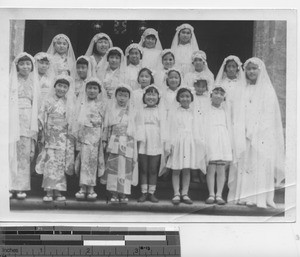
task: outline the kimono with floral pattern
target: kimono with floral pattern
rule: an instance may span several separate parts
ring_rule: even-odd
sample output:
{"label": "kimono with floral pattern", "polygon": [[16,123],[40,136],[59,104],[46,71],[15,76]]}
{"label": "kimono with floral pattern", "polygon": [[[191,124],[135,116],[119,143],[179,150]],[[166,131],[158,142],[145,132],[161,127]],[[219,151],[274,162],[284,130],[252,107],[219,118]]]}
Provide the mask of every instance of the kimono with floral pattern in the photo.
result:
{"label": "kimono with floral pattern", "polygon": [[100,101],[96,101],[92,100],[87,102],[86,109],[86,117],[84,125],[79,128],[78,134],[78,138],[76,148],[81,152],[77,155],[75,169],[76,174],[80,174],[80,186],[84,185],[89,186],[96,186],[97,173],[99,176],[103,175],[105,167],[104,164],[104,158],[102,142],[103,130],[104,115],[104,111],[105,105]]}
{"label": "kimono with floral pattern", "polygon": [[57,96],[53,96],[45,101],[40,111],[39,120],[42,125],[42,132],[44,136],[44,147],[37,159],[36,172],[43,175],[42,187],[46,190],[52,190],[67,191],[67,186],[65,173],[66,174],[72,175],[74,171],[74,140],[69,134],[70,129],[66,119],[66,98],[58,98]]}

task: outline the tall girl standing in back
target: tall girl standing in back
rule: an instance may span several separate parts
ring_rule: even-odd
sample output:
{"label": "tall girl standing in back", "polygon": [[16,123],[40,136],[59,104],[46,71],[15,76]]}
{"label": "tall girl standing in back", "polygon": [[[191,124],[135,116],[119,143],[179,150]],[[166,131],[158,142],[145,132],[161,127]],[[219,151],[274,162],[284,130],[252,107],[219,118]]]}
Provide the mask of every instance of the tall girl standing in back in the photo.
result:
{"label": "tall girl standing in back", "polygon": [[[172,201],[175,205],[179,204],[181,200],[188,205],[193,203],[188,194],[190,182],[190,169],[199,169],[204,170],[205,162],[205,157],[204,136],[202,126],[199,119],[198,116],[191,106],[193,99],[193,95],[190,88],[184,87],[178,90],[176,97],[176,101],[181,105],[172,109],[168,117],[168,122],[169,150],[167,147],[167,152],[170,152],[166,167],[172,170],[172,180],[174,195]],[[183,186],[180,192],[180,184]]]}
{"label": "tall girl standing in back", "polygon": [[155,72],[157,68],[159,64],[159,62],[160,54],[162,50],[162,46],[159,37],[158,33],[155,29],[151,28],[147,28],[144,32],[141,37],[141,39],[139,43],[142,48],[143,48],[143,52],[142,67],[146,67],[151,69]]}
{"label": "tall girl standing in back", "polygon": [[58,34],[53,38],[51,43],[47,51],[47,53],[53,56],[53,60],[55,75],[63,74],[72,76],[73,78],[75,75],[75,66],[76,60],[70,39],[65,35],[63,34]]}
{"label": "tall girl standing in back", "polygon": [[87,56],[89,56],[92,64],[92,73],[95,74],[100,80],[100,75],[105,58],[103,58],[107,52],[109,48],[113,47],[113,44],[111,39],[107,34],[103,33],[98,33],[93,37],[85,54]]}
{"label": "tall girl standing in back", "polygon": [[174,52],[176,61],[177,68],[179,68],[182,72],[184,77],[188,72],[190,72],[191,71],[190,62],[192,55],[192,53],[198,50],[199,50],[197,40],[194,33],[194,28],[189,24],[183,24],[176,28],[176,32],[172,42],[172,44],[171,48]]}
{"label": "tall girl standing in back", "polygon": [[10,193],[10,198],[15,192],[18,199],[22,199],[26,198],[26,193],[23,191],[28,191],[31,189],[30,180],[30,164],[35,152],[35,147],[38,129],[38,106],[39,86],[37,70],[34,66],[34,58],[30,55],[24,52],[16,57],[12,64],[10,76],[10,92],[9,113],[10,111],[9,127],[10,131],[9,136],[9,149],[10,153],[9,157],[10,169],[10,183],[9,187]]}

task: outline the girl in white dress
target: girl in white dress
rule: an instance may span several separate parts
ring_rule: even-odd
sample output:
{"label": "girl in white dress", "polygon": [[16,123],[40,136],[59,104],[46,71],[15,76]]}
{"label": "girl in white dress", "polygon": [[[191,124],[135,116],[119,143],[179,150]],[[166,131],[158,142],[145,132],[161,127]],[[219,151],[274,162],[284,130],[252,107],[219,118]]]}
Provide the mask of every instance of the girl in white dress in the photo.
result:
{"label": "girl in white dress", "polygon": [[139,174],[142,194],[138,201],[139,202],[143,202],[148,199],[152,202],[156,203],[158,200],[154,194],[156,190],[157,178],[159,172],[164,166],[163,159],[164,161],[163,154],[164,147],[166,140],[166,113],[160,100],[160,93],[158,87],[151,85],[144,89],[143,100],[144,106],[140,108],[138,116],[140,120],[140,126],[137,126],[137,133],[139,136],[138,152],[139,168]]}
{"label": "girl in white dress", "polygon": [[154,75],[155,83],[160,89],[163,93],[167,88],[165,85],[167,74],[168,70],[173,68],[175,65],[175,57],[174,52],[170,49],[164,49],[161,53],[161,68],[160,68],[156,71]]}
{"label": "girl in white dress", "polygon": [[234,123],[233,132],[236,139],[234,148],[237,161],[237,174],[235,186],[230,187],[229,194],[235,203],[264,208],[268,206],[275,208],[274,197],[275,186],[280,186],[284,178],[284,163],[285,159],[284,144],[284,137],[280,110],[278,100],[274,89],[267,72],[265,65],[262,60],[256,57],[252,57],[246,61],[244,65],[246,82],[237,93],[240,97],[234,112]]}
{"label": "girl in white dress", "polygon": [[[209,204],[213,204],[215,202],[220,205],[225,204],[222,194],[225,182],[225,164],[232,160],[232,150],[230,142],[230,137],[228,127],[229,127],[228,118],[224,107],[226,106],[221,104],[225,99],[225,91],[222,87],[218,87],[214,88],[211,94],[211,105],[208,111],[205,116],[206,136],[207,154],[208,168],[206,178],[209,192],[209,196],[205,203]],[[216,181],[216,195],[215,192],[215,174],[217,178]]]}
{"label": "girl in white dress", "polygon": [[125,51],[125,56],[127,64],[126,68],[125,69],[125,83],[131,87],[133,91],[140,88],[137,80],[139,71],[140,71],[141,67],[141,62],[143,49],[142,48],[139,44],[135,43],[133,43],[128,46]]}
{"label": "girl in white dress", "polygon": [[210,97],[208,91],[208,79],[207,77],[202,75],[202,76],[197,77],[194,82],[194,88],[195,92],[194,97],[195,97],[194,101],[194,105],[197,113],[203,118],[205,113],[207,112],[211,104]]}
{"label": "girl in white dress", "polygon": [[142,108],[144,103],[143,104],[143,99],[144,89],[150,85],[154,84],[154,80],[153,73],[150,69],[146,68],[143,68],[139,71],[137,81],[138,81],[139,87],[137,90],[133,91],[133,103],[136,108]]}
{"label": "girl in white dress", "polygon": [[105,58],[103,58],[109,49],[113,47],[113,44],[111,39],[107,34],[103,33],[98,33],[93,37],[85,54],[86,56],[90,57],[90,60],[92,64],[92,73],[95,74],[100,80],[100,74],[103,66],[105,62]]}
{"label": "girl in white dress", "polygon": [[102,67],[102,70],[100,70],[100,79],[99,79],[103,86],[106,91],[108,99],[112,99],[116,87],[125,82],[125,64],[123,51],[118,47],[113,47],[109,49],[104,57],[104,63]]}
{"label": "girl in white dress", "polygon": [[199,76],[202,75],[206,76],[208,79],[208,90],[210,93],[212,89],[214,84],[214,76],[212,72],[210,70],[208,66],[206,54],[204,51],[199,50],[199,51],[194,52],[191,59],[192,63],[191,62],[192,71],[187,74],[186,75],[184,79],[186,85],[190,87],[193,87],[194,80]]}
{"label": "girl in white dress", "polygon": [[[193,204],[192,200],[189,198],[188,193],[190,181],[190,169],[202,169],[205,164],[205,157],[204,136],[202,128],[201,130],[202,125],[191,105],[194,98],[190,88],[184,87],[178,90],[176,97],[176,101],[181,105],[172,109],[168,118],[168,137],[169,135],[168,145],[165,151],[170,152],[166,167],[172,170],[172,180],[174,195],[172,202],[174,205],[179,204],[181,200],[187,204]],[[180,179],[181,181],[182,189],[180,195]]]}
{"label": "girl in white dress", "polygon": [[47,53],[54,57],[51,59],[53,60],[55,75],[59,75],[61,74],[68,75],[74,78],[75,74],[75,64],[76,60],[75,56],[70,39],[65,35],[63,34],[57,34],[53,39],[47,51]]}
{"label": "girl in white dress", "polygon": [[154,71],[156,70],[159,64],[159,62],[160,54],[162,50],[162,46],[159,38],[158,33],[155,29],[151,28],[147,28],[144,32],[141,37],[139,44],[143,49],[142,67],[146,67],[151,69]]}
{"label": "girl in white dress", "polygon": [[55,74],[54,73],[53,65],[51,56],[48,54],[43,52],[39,52],[35,56],[34,55],[36,70],[37,68],[40,87],[39,106],[41,105],[45,98],[48,94],[53,82]]}
{"label": "girl in white dress", "polygon": [[190,62],[193,52],[199,50],[198,44],[194,32],[194,28],[189,24],[183,24],[176,28],[176,32],[174,37],[172,43],[171,49],[174,51],[175,55],[176,63],[177,67],[181,70],[184,76],[189,72],[191,71]]}

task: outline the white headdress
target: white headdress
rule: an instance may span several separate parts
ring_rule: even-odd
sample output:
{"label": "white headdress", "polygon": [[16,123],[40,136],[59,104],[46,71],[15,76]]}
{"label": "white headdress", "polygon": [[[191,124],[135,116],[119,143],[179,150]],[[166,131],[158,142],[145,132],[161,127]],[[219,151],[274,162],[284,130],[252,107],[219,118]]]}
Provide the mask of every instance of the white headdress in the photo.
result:
{"label": "white headdress", "polygon": [[242,64],[239,58],[239,57],[233,55],[229,55],[231,56],[226,57],[223,62],[219,70],[218,74],[216,78],[216,84],[220,84],[223,79],[227,77],[225,70],[226,63],[230,60],[234,61],[237,64],[238,68],[237,79],[241,79],[242,77],[243,70],[242,68]]}
{"label": "white headdress", "polygon": [[179,35],[180,31],[184,29],[188,29],[190,30],[192,35],[191,38],[190,44],[191,44],[192,51],[196,51],[200,49],[199,48],[198,45],[197,40],[194,33],[194,28],[189,24],[183,24],[176,28],[176,32],[172,42],[171,49],[174,50],[176,49],[179,44]]}
{"label": "white headdress", "polygon": [[37,62],[43,59],[47,59],[49,62],[49,67],[45,74],[48,78],[53,79],[54,75],[55,76],[53,64],[52,56],[49,54],[45,52],[40,52],[38,53],[34,56],[36,68],[38,73],[38,66]]}
{"label": "white headdress", "polygon": [[151,28],[149,28],[145,30],[142,35],[140,40],[139,45],[142,47],[144,47],[145,38],[150,35],[154,35],[156,38],[156,44],[154,48],[161,51],[162,50],[162,46],[160,41],[158,33],[155,29]]}
{"label": "white headdress", "polygon": [[[77,62],[81,59],[83,59],[87,61],[88,63],[87,78],[88,79],[95,75],[94,73],[93,75],[92,65],[89,57],[85,56],[81,55],[83,56],[78,57],[76,61],[76,66],[77,64]],[[76,71],[75,79],[80,79],[78,74]]]}
{"label": "white headdress", "polygon": [[95,35],[90,42],[89,46],[85,54],[86,56],[90,56],[93,55],[93,51],[94,47],[98,40],[102,38],[106,38],[108,40],[109,44],[109,48],[113,47],[113,44],[111,38],[105,33],[99,33]]}
{"label": "white headdress", "polygon": [[133,49],[138,49],[142,56],[143,52],[143,48],[137,43],[133,43],[131,44],[126,48],[125,52],[125,56],[127,61],[127,65],[129,65],[129,59],[128,61],[129,52]]}
{"label": "white headdress", "polygon": [[47,51],[47,53],[53,56],[56,52],[54,44],[61,38],[65,39],[66,40],[68,44],[67,57],[68,66],[72,77],[75,73],[75,64],[76,60],[73,48],[70,40],[69,37],[64,34],[58,34],[53,38],[51,43]]}

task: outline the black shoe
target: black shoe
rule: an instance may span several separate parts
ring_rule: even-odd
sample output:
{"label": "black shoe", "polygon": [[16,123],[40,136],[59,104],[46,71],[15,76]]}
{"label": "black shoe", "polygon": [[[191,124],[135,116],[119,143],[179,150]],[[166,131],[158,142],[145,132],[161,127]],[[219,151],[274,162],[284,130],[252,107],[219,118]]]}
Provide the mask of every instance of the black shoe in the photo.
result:
{"label": "black shoe", "polygon": [[149,193],[142,193],[141,197],[138,199],[138,202],[145,202],[147,200],[148,194]]}
{"label": "black shoe", "polygon": [[155,196],[154,194],[149,194],[148,199],[149,197],[149,200],[153,203],[158,203],[159,201]]}

